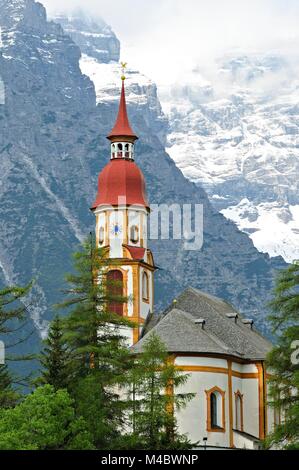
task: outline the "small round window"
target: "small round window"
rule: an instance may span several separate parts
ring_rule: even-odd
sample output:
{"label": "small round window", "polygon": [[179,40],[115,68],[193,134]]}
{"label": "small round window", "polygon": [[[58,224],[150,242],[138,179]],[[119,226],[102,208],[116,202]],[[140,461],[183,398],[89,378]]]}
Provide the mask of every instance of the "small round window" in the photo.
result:
{"label": "small round window", "polygon": [[130,230],[130,239],[132,243],[137,243],[139,240],[139,231],[138,226],[134,225],[133,225]]}

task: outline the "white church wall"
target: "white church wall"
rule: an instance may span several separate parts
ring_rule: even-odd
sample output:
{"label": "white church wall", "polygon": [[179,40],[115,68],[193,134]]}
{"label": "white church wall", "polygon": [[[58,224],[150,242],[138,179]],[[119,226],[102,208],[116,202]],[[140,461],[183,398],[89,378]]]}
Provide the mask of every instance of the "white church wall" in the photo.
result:
{"label": "white church wall", "polygon": [[121,333],[124,338],[126,343],[128,347],[130,347],[132,346],[134,341],[133,340],[133,329],[128,327],[124,327],[121,329]]}
{"label": "white church wall", "polygon": [[[179,366],[205,366],[210,367],[211,365],[211,357],[188,356],[187,356],[179,356],[175,358],[175,364]],[[227,361],[226,359],[216,358],[212,358],[213,363],[213,367],[216,367],[227,368]]]}
{"label": "white church wall", "polygon": [[131,266],[122,265],[121,267],[127,274],[127,293],[128,301],[126,305],[127,307],[128,315],[129,317],[133,315],[133,271]]}
{"label": "white church wall", "polygon": [[259,404],[258,383],[258,379],[254,378],[246,379],[247,378],[240,379],[233,376],[233,391],[237,391],[238,387],[242,386],[240,391],[243,395],[243,414],[244,432],[245,432],[259,438]]}
{"label": "white church wall", "polygon": [[[123,234],[124,226],[124,211],[111,211],[109,218],[109,226],[108,226],[110,242],[110,258],[122,258],[123,254],[122,246],[124,233]],[[116,225],[119,226],[121,230],[118,236],[113,235],[113,227]]]}
{"label": "white church wall", "polygon": [[[203,444],[203,438],[208,437],[207,445],[229,446],[229,441],[228,422],[229,418],[228,401],[228,394],[227,390],[228,382],[226,374],[205,372],[191,372],[186,384],[177,390],[184,393],[195,393],[194,398],[190,401],[185,409],[177,411],[176,415],[181,432],[186,433],[192,442],[200,441],[200,444]],[[207,432],[207,400],[205,391],[216,386],[225,391],[225,418],[226,428],[225,432]],[[210,358],[210,366],[214,366],[213,358]]]}
{"label": "white church wall", "polygon": [[[147,214],[145,209],[141,208],[136,208],[132,209],[128,209],[128,228],[129,234],[128,241],[129,239],[129,244],[136,246],[142,246],[146,248],[147,246],[146,232],[144,231],[146,216]],[[132,226],[134,226],[135,224],[138,228],[139,236],[138,242],[133,244],[130,240],[130,230]]]}
{"label": "white church wall", "polygon": [[102,246],[108,245],[108,236],[105,229],[106,224],[105,221],[105,213],[99,213],[98,216],[97,230],[98,230],[97,236],[99,236],[99,231],[101,227],[104,229],[104,240],[102,244]]}
{"label": "white church wall", "polygon": [[238,372],[247,373],[256,373],[258,372],[257,368],[255,364],[243,364],[236,362],[232,362],[232,369]]}

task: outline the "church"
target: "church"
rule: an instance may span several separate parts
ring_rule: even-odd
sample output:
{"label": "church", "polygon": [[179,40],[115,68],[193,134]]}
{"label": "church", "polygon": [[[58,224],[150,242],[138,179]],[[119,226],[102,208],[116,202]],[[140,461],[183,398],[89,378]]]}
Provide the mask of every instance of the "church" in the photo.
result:
{"label": "church", "polygon": [[134,144],[138,138],[133,131],[128,118],[125,94],[125,76],[123,75],[118,115],[114,126],[108,137],[111,147],[111,159],[99,174],[97,196],[91,208],[96,218],[96,244],[105,251],[108,261],[108,278],[117,281],[122,295],[129,299],[126,304],[116,304],[112,307],[116,313],[126,317],[138,326],[126,331],[127,342],[135,353],[141,352],[144,343],[153,332],[157,333],[166,346],[172,361],[190,377],[180,391],[195,394],[185,409],[175,412],[180,432],[186,434],[192,442],[198,442],[199,448],[240,449],[258,449],[278,418],[267,404],[267,374],[265,368],[265,358],[272,345],[256,329],[251,319],[242,317],[228,302],[191,287],[187,289],[160,315],[154,314],[154,274],[156,269],[152,252],[148,247],[147,232],[147,221],[150,211],[143,174],[135,162]]}

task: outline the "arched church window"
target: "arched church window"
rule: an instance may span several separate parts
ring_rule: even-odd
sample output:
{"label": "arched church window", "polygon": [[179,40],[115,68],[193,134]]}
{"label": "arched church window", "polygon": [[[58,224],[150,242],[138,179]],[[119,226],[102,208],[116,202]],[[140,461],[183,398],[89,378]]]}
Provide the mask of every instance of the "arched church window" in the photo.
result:
{"label": "arched church window", "polygon": [[235,424],[236,430],[243,431],[243,395],[242,395],[239,390],[238,392],[235,392]]}
{"label": "arched church window", "polygon": [[100,227],[99,232],[99,244],[102,245],[104,243],[105,233],[104,227]]}
{"label": "arched church window", "polygon": [[149,278],[147,272],[144,271],[142,277],[142,296],[144,301],[148,302],[149,300]]}
{"label": "arched church window", "polygon": [[218,422],[217,405],[217,397],[216,393],[212,393],[210,398],[210,402],[211,412],[210,410],[211,416],[211,427],[214,428],[220,427]]}
{"label": "arched church window", "polygon": [[130,229],[130,239],[132,243],[137,243],[139,240],[139,229],[137,225],[132,225]]}
{"label": "arched church window", "polygon": [[211,389],[205,391],[207,399],[207,432],[225,432],[225,392],[216,386]]}
{"label": "arched church window", "polygon": [[130,146],[129,144],[125,144],[125,158],[130,158]]}
{"label": "arched church window", "polygon": [[107,274],[107,286],[109,299],[108,308],[108,312],[114,313],[118,315],[123,316],[123,304],[122,300],[123,294],[123,273],[119,270],[110,270]]}

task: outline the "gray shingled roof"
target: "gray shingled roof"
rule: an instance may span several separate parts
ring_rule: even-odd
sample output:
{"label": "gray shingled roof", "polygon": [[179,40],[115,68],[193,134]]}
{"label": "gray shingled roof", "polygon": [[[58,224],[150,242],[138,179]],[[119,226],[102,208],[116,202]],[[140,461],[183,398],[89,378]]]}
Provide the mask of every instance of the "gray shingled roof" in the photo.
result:
{"label": "gray shingled roof", "polygon": [[[133,346],[133,352],[141,352],[144,343],[152,332],[157,333],[166,346],[169,352],[178,352],[229,355],[248,360],[255,360],[264,359],[266,355],[273,345],[258,332],[242,322],[242,316],[229,304],[223,300],[193,288],[188,288],[178,297],[176,302],[159,317],[149,319],[144,335],[137,344]],[[236,323],[234,319],[225,315],[231,313],[238,313],[238,319]],[[200,324],[195,323],[196,319],[205,319],[204,329]]]}

